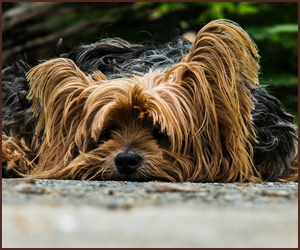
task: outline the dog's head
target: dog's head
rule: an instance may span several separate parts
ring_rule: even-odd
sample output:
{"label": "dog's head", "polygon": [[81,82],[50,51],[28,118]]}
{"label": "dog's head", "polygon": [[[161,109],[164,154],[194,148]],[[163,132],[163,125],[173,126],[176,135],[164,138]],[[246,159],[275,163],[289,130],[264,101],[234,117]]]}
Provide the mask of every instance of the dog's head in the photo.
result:
{"label": "dog's head", "polygon": [[87,76],[71,60],[62,58],[50,60],[39,65],[29,72],[28,77],[31,87],[29,97],[32,101],[34,114],[39,117],[39,128],[44,130],[44,142],[41,148],[39,164],[34,174],[43,178],[99,179],[130,180],[208,181],[217,180],[229,181],[234,179],[243,180],[252,177],[251,145],[249,141],[254,135],[250,113],[253,105],[249,89],[252,85],[257,83],[258,65],[258,57],[255,45],[244,31],[234,23],[222,21],[215,21],[205,26],[198,34],[190,52],[180,63],[174,65],[170,68],[157,70],[143,75],[136,74],[132,77],[109,80],[98,70]]}

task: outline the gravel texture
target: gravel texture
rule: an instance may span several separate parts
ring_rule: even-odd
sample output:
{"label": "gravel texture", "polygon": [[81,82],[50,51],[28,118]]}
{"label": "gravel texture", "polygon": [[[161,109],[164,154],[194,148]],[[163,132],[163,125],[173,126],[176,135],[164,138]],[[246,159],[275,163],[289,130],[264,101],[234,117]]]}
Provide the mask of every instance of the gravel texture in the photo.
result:
{"label": "gravel texture", "polygon": [[46,180],[2,179],[2,247],[298,247],[298,183],[263,183],[259,184],[245,183],[234,183],[230,184],[216,183],[180,183],[176,184],[152,182]]}

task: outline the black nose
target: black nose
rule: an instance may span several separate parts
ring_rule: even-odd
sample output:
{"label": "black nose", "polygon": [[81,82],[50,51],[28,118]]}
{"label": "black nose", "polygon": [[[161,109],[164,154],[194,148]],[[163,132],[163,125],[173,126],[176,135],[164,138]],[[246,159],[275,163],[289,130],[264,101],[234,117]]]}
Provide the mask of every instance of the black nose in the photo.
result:
{"label": "black nose", "polygon": [[137,152],[133,151],[125,151],[127,152],[122,152],[118,154],[115,158],[115,165],[119,172],[123,174],[130,174],[134,172],[141,164],[142,160],[142,158]]}

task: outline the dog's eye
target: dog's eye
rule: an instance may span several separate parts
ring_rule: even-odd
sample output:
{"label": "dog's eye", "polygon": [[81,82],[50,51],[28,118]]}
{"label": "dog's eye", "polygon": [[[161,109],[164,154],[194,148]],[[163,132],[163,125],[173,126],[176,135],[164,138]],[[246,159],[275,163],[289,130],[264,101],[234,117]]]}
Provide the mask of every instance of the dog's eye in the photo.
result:
{"label": "dog's eye", "polygon": [[106,128],[101,132],[100,139],[101,140],[106,141],[110,139],[111,139],[111,130],[110,128]]}
{"label": "dog's eye", "polygon": [[158,124],[154,126],[152,134],[153,134],[154,139],[161,140],[168,139],[168,137],[166,129],[165,128],[162,132],[161,130],[161,126]]}

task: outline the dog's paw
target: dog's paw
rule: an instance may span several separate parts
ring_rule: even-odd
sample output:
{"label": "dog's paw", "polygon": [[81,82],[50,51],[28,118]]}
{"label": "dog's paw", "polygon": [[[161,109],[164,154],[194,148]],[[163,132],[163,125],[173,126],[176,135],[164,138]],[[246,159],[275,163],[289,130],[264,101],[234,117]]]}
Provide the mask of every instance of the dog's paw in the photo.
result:
{"label": "dog's paw", "polygon": [[20,177],[24,174],[29,174],[30,172],[33,168],[33,163],[26,158],[26,154],[25,153],[15,142],[13,138],[2,134],[2,177],[10,178],[13,177]]}

